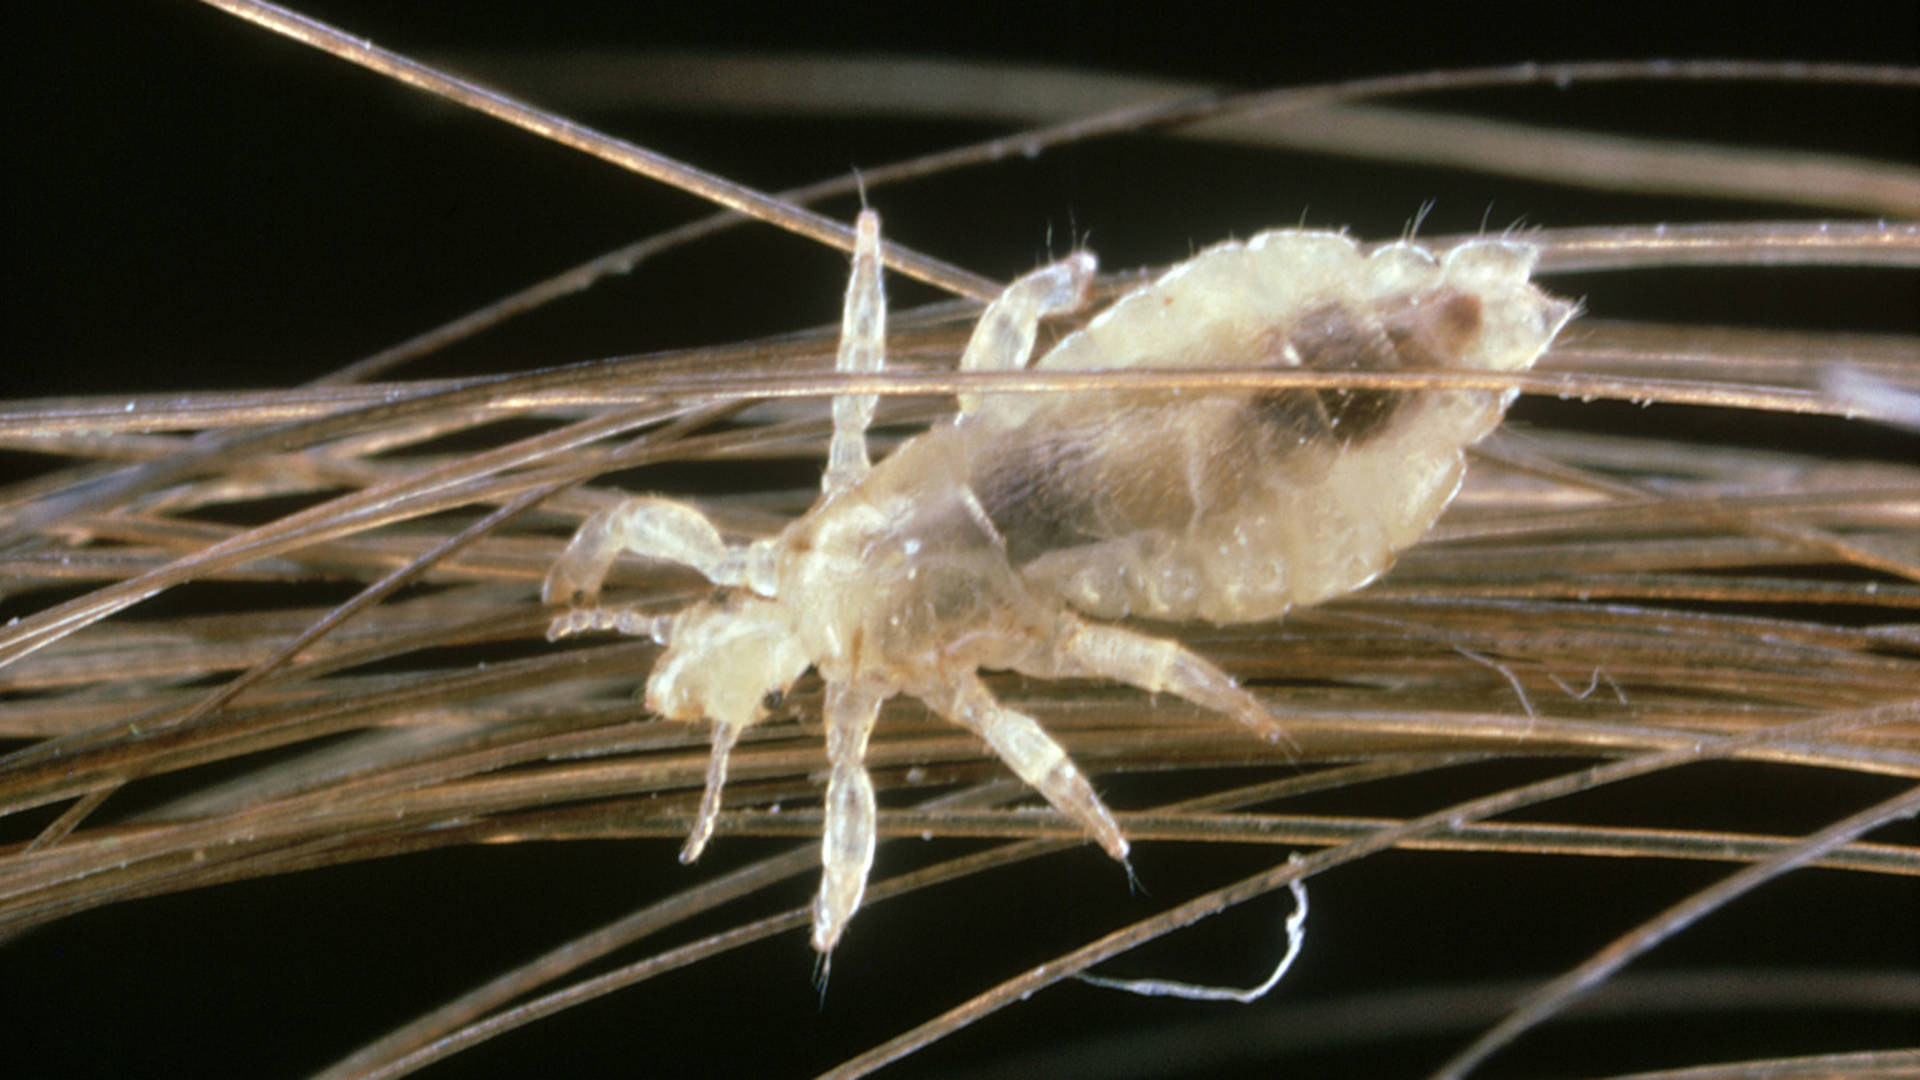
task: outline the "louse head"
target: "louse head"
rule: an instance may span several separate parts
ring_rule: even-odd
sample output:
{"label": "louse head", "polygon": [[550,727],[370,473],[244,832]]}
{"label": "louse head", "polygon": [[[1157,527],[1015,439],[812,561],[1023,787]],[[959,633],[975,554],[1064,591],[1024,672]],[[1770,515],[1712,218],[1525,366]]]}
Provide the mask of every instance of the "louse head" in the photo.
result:
{"label": "louse head", "polygon": [[729,592],[686,609],[674,621],[666,650],[655,665],[646,687],[646,706],[656,714],[676,721],[706,721],[741,728],[766,720],[771,702],[777,702],[811,663],[782,606],[743,591]]}

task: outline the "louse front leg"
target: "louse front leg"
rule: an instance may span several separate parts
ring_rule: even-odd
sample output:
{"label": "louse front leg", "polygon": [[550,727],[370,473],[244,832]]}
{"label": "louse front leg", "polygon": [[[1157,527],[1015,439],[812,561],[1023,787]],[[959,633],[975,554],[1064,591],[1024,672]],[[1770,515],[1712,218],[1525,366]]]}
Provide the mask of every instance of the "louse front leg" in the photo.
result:
{"label": "louse front leg", "polygon": [[1281,722],[1225,672],[1175,641],[1084,620],[1070,614],[1061,615],[1065,623],[1050,662],[1017,666],[1017,670],[1039,677],[1081,676],[1117,680],[1154,693],[1169,692],[1196,704],[1229,715],[1269,742],[1294,744]]}
{"label": "louse front leg", "polygon": [[844,682],[830,681],[826,688],[824,711],[828,757],[831,767],[825,802],[822,854],[823,876],[813,909],[812,947],[824,957],[834,948],[850,918],[859,908],[874,858],[876,842],[876,802],[872,783],[864,765],[864,757],[883,696]]}
{"label": "louse front leg", "polygon": [[[772,543],[764,541],[739,548],[727,548],[714,526],[696,510],[683,503],[655,497],[628,499],[587,519],[548,574],[542,590],[542,602],[590,609],[614,560],[624,552],[692,567],[718,585],[749,588],[763,596],[773,595],[776,568]],[[596,625],[593,620],[569,615],[556,619],[551,637]]]}
{"label": "louse front leg", "polygon": [[[1082,251],[1020,277],[987,307],[976,325],[960,364],[962,371],[1013,371],[1025,368],[1031,360],[1040,320],[1049,315],[1077,310],[1085,303],[1087,292],[1097,268],[1097,258],[1090,252]],[[979,394],[961,394],[958,400],[962,416],[978,407],[982,398]]]}
{"label": "louse front leg", "polygon": [[[878,213],[863,209],[857,220],[852,269],[844,301],[842,326],[835,371],[844,374],[873,374],[884,369],[886,304],[882,281]],[[827,468],[822,480],[823,493],[830,497],[852,488],[864,478],[871,466],[865,436],[875,411],[878,394],[842,394],[834,397],[832,407],[834,427]]]}
{"label": "louse front leg", "polygon": [[1046,798],[1056,809],[1080,824],[1112,858],[1125,864],[1130,845],[1084,775],[1062,749],[1033,718],[1002,706],[973,672],[959,675],[951,685],[917,694],[936,712],[982,737],[1015,774]]}

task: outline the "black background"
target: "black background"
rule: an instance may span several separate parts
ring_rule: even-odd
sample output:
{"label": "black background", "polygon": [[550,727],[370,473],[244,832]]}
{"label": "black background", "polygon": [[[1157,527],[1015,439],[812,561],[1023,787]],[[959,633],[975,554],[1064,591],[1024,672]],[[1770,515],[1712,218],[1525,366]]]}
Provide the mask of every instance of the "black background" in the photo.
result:
{"label": "black background", "polygon": [[[9,346],[0,381],[5,397],[293,385],[616,243],[680,222],[700,209],[690,198],[432,103],[206,8],[158,2],[97,4],[30,16],[10,29]],[[290,1075],[309,1069],[503,967],[693,879],[665,841],[456,851],[192,893],[86,914],[0,948],[7,1070],[14,1075]],[[688,47],[882,52],[1010,60],[1254,87],[1493,62],[1668,55],[1914,62],[1920,21],[1912,4],[1590,7],[1327,4],[1304,7],[966,4],[938,12],[894,4],[856,15],[804,5],[323,4],[304,10],[405,53]],[[895,1075],[1225,1075],[1192,1055],[1244,1048],[1243,1075],[1268,1075],[1306,1006],[1346,995],[1557,972],[1724,868],[1552,859],[1387,855],[1319,882],[1308,956],[1264,1011],[1136,1001],[1077,987],[1056,988],[906,1063]],[[861,913],[840,956],[824,1008],[813,996],[806,943],[792,934],[496,1042],[429,1075],[808,1075],[1092,933],[1128,902],[1120,875],[1091,850]],[[1511,181],[1123,138],[874,195],[894,238],[1003,279],[1084,237],[1110,268],[1172,261],[1217,238],[1299,220],[1391,236],[1431,197],[1429,230],[1790,215],[1774,208],[1574,193]],[[743,230],[407,372],[513,370],[619,353],[746,338],[833,319],[845,260],[765,230]],[[1916,136],[1912,93],[1661,87],[1465,98],[1447,105],[1534,120],[1912,160]],[[1645,962],[1651,968],[1915,966],[1911,886],[1808,871],[1726,911]],[[766,190],[971,139],[993,130],[966,123],[669,115],[605,108],[582,119]],[[1676,1016],[1564,1033],[1536,1058],[1524,1044],[1485,1075],[1582,1074],[1754,1054],[1880,1045],[1915,1034],[1911,1023],[1766,1012]],[[1912,280],[1844,273],[1832,295],[1762,281],[1757,290],[1581,282],[1595,311],[1617,303],[1647,317],[1862,329],[1910,325]],[[1894,782],[1710,767],[1620,794],[1648,822],[1807,830],[1896,790]],[[1282,905],[1269,901],[1154,956],[1199,978],[1246,980],[1266,961]],[[1465,1032],[1300,1054],[1289,1075],[1405,1075],[1437,1063]],[[1153,850],[1138,865],[1158,903],[1252,871],[1273,853]],[[1392,799],[1377,790],[1328,808],[1408,813],[1564,765],[1479,772]],[[723,839],[696,873],[716,873],[785,844]],[[1620,804],[1573,801],[1553,816],[1620,818]],[[933,295],[902,284],[901,303]]]}

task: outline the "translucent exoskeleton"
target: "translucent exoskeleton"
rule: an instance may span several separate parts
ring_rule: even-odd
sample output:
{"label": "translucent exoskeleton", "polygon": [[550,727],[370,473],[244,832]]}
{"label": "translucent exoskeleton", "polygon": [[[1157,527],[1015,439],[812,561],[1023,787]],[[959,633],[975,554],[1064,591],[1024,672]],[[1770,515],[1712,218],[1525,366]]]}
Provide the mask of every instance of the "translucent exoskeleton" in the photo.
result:
{"label": "translucent exoskeleton", "polygon": [[[1459,487],[1465,448],[1497,425],[1514,391],[1297,389],[1280,391],[963,395],[957,417],[911,440],[875,467],[864,445],[876,398],[846,394],[833,400],[834,432],[820,500],[776,537],[732,547],[697,509],[665,498],[632,498],[587,520],[547,578],[545,601],[571,604],[549,636],[602,628],[649,634],[666,647],[646,685],[646,705],[662,717],[714,725],[705,794],[681,859],[696,859],[714,829],[731,746],[809,666],[824,678],[828,776],[821,885],[814,906],[812,947],[830,953],[860,903],[875,849],[875,796],[862,761],[881,704],[901,693],[980,736],[1010,768],[1120,861],[1129,843],[1085,776],[1035,720],[998,703],[977,672],[1008,669],[1039,678],[1096,677],[1176,695],[1231,717],[1268,741],[1283,738],[1281,720],[1219,668],[1174,641],[1087,618],[1258,621],[1363,586],[1425,532]],[[1213,247],[1122,299],[1036,362],[1045,369],[1194,368],[1517,371],[1531,367],[1575,309],[1529,284],[1535,250],[1513,239],[1478,239],[1436,256],[1408,242],[1366,252],[1341,234],[1283,229]],[[1028,365],[1040,319],[1081,306],[1096,265],[1084,251],[1020,278],[984,312],[960,363],[964,370],[1016,370]],[[612,561],[625,552],[693,567],[721,588],[715,597],[662,617],[592,606]],[[861,214],[837,364],[841,372],[878,372],[885,359],[878,216]]]}

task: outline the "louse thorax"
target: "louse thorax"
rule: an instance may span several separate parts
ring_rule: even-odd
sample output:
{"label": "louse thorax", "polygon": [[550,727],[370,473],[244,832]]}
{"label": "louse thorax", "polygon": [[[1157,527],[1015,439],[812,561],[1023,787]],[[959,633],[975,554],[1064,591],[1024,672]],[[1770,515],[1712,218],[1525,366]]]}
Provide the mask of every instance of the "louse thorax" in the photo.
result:
{"label": "louse thorax", "polygon": [[[1456,491],[1463,471],[1463,449],[1497,425],[1513,391],[1388,391],[1329,388],[1231,394],[1169,391],[1002,398],[966,421],[985,431],[970,479],[1026,582],[1088,614],[1238,622],[1263,619],[1361,587],[1387,568],[1397,552],[1422,536]],[[1042,368],[1292,368],[1364,372],[1432,368],[1508,371],[1529,368],[1575,309],[1527,282],[1536,251],[1524,244],[1492,239],[1460,245],[1439,259],[1407,242],[1366,253],[1340,234],[1280,231],[1217,246],[1120,301],[1038,362]]]}
{"label": "louse thorax", "polygon": [[883,461],[854,489],[826,501],[787,530],[778,595],[795,610],[798,628],[826,678],[861,679],[892,692],[931,678],[936,671],[1010,664],[1009,643],[1029,641],[1047,623],[1045,610],[1034,605],[1011,567],[999,537],[985,519],[965,482],[971,447],[965,433],[950,425],[921,434]]}

